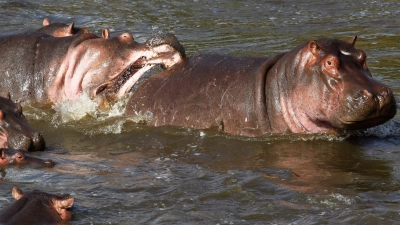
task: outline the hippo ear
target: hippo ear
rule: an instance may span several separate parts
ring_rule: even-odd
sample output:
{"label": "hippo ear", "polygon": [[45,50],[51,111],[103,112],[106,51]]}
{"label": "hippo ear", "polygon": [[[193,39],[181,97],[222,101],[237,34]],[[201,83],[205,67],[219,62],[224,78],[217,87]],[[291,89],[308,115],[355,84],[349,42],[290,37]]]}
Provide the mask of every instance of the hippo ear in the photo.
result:
{"label": "hippo ear", "polygon": [[311,51],[313,55],[317,55],[319,50],[319,47],[315,41],[311,41],[308,46],[310,51]]}
{"label": "hippo ear", "polygon": [[43,21],[43,26],[47,26],[51,24],[50,20],[47,18],[46,17]]}
{"label": "hippo ear", "polygon": [[55,208],[56,207],[61,209],[65,209],[70,208],[73,206],[74,201],[74,197],[73,197],[68,194],[66,195],[65,195],[60,199],[54,199]]}
{"label": "hippo ear", "polygon": [[357,39],[357,36],[355,36],[348,42],[354,46]]}
{"label": "hippo ear", "polygon": [[71,34],[73,34],[74,24],[75,23],[71,23],[68,27],[68,32]]}
{"label": "hippo ear", "polygon": [[18,200],[24,196],[24,194],[18,187],[14,187],[12,190],[12,195],[14,199]]}
{"label": "hippo ear", "polygon": [[109,30],[110,29],[106,28],[102,30],[102,37],[105,39],[109,39],[110,38],[109,34]]}
{"label": "hippo ear", "polygon": [[10,100],[11,100],[11,96],[10,91],[7,91],[6,96],[5,94],[5,98],[9,99]]}
{"label": "hippo ear", "polygon": [[2,110],[0,110],[0,120],[3,120],[4,115]]}

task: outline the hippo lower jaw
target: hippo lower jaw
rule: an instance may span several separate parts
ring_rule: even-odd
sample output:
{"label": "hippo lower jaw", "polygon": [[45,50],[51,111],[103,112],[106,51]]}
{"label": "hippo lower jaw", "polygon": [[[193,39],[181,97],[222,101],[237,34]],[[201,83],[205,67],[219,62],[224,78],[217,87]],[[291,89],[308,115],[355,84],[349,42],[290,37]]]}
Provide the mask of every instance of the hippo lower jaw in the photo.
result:
{"label": "hippo lower jaw", "polygon": [[130,66],[116,76],[110,80],[97,87],[92,93],[92,98],[97,97],[105,90],[109,90],[113,93],[106,93],[108,100],[118,99],[126,95],[140,78],[143,75],[149,70],[155,66],[160,65],[163,69],[168,68],[184,60],[184,53],[168,44],[163,44],[153,47],[148,47],[142,54],[138,55],[137,60],[133,62]]}
{"label": "hippo lower jaw", "polygon": [[[117,93],[117,97],[119,98],[126,95],[135,84],[142,75],[155,66],[158,65],[165,69],[170,67],[177,63],[182,62],[183,58],[180,52],[172,47],[166,44],[164,44],[153,48],[143,54],[141,58],[125,71],[121,77],[125,82],[117,82],[116,86],[119,86],[119,89]],[[129,78],[124,80],[125,77]]]}
{"label": "hippo lower jaw", "polygon": [[335,126],[336,127],[339,129],[348,130],[352,130],[365,129],[379,125],[380,125],[386,122],[392,118],[394,117],[378,117],[376,118],[367,119],[360,121],[341,121],[340,124]]}

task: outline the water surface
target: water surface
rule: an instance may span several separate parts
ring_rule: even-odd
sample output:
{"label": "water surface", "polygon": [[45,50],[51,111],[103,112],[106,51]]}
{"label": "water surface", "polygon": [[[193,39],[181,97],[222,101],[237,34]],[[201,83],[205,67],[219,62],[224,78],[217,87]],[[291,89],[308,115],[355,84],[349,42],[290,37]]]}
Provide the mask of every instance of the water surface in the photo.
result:
{"label": "water surface", "polygon": [[[400,141],[399,116],[386,124],[347,138],[337,138],[324,135],[284,135],[256,138],[234,137],[214,132],[172,127],[152,128],[137,123],[141,118],[126,119],[123,115],[123,103],[107,114],[96,111],[87,99],[79,103],[55,108],[24,104],[24,111],[31,125],[43,133],[47,143],[47,151],[32,154],[40,157],[53,159],[58,164],[52,169],[9,168],[2,170],[0,181],[0,209],[12,202],[11,187],[18,186],[25,191],[37,189],[54,193],[71,193],[76,199],[71,224],[335,224],[396,224],[400,219]],[[400,57],[400,7],[397,1],[374,1],[367,3],[348,1],[313,1],[304,2],[282,1],[169,1],[161,0],[137,1],[67,1],[37,0],[0,1],[0,24],[4,32],[39,28],[45,16],[54,21],[76,24],[98,34],[105,28],[109,28],[113,36],[129,30],[137,41],[144,41],[153,34],[172,31],[184,46],[188,55],[206,52],[259,56],[278,54],[308,41],[324,37],[331,37],[347,40],[358,34],[357,46],[368,54],[368,65],[375,78],[391,86],[399,103],[400,83],[399,69]]]}

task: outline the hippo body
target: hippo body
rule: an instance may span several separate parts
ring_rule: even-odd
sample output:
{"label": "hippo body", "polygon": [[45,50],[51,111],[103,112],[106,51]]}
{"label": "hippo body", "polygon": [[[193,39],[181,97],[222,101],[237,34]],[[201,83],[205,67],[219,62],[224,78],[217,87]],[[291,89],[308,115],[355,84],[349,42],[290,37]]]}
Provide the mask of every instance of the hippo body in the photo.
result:
{"label": "hippo body", "polygon": [[6,97],[0,97],[0,148],[5,148],[22,149],[26,151],[43,151],[45,148],[45,142],[43,136],[38,132],[29,126],[24,115],[23,114],[21,105],[19,103],[17,104],[10,99],[10,96]]}
{"label": "hippo body", "polygon": [[27,166],[35,167],[36,168],[45,167],[50,168],[54,166],[55,165],[54,161],[50,160],[45,160],[28,155],[25,150],[15,149],[10,149],[0,148],[0,167],[6,167],[10,165]]}
{"label": "hippo body", "polygon": [[361,129],[381,124],[392,118],[396,113],[396,105],[392,92],[384,85],[373,79],[365,63],[365,52],[354,48],[355,38],[348,42],[332,39],[322,39],[304,44],[288,52],[272,57],[239,57],[211,54],[205,54],[189,57],[182,62],[148,79],[134,92],[126,108],[126,115],[146,114],[151,115],[148,124],[156,126],[171,125],[204,129],[216,127],[220,130],[233,135],[250,136],[257,136],[274,133],[326,133],[339,134],[346,130]]}
{"label": "hippo body", "polygon": [[71,220],[72,215],[68,209],[71,208],[74,202],[74,198],[68,194],[61,196],[50,194],[36,190],[24,194],[18,187],[13,187],[12,194],[17,201],[0,211],[0,224],[15,225],[47,224],[54,224]]}
{"label": "hippo body", "polygon": [[124,33],[117,37],[109,38],[99,38],[95,35],[88,33],[66,37],[55,37],[42,33],[35,32],[9,35],[0,37],[0,58],[1,62],[0,67],[0,92],[10,92],[14,99],[21,101],[28,100],[34,100],[41,103],[50,103],[55,104],[63,101],[76,100],[83,93],[87,93],[94,100],[100,99],[99,102],[116,100],[127,93],[141,75],[147,70],[156,65],[162,65],[167,67],[181,60],[184,51],[175,36],[168,34],[163,37],[152,38],[142,44],[135,42],[129,33]]}

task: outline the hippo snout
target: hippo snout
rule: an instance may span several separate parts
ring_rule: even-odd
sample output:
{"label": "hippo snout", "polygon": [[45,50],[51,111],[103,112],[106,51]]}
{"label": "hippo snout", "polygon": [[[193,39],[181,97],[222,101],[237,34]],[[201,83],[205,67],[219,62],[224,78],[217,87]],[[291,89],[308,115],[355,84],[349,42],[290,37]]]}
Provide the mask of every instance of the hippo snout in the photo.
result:
{"label": "hippo snout", "polygon": [[396,114],[396,104],[394,96],[391,90],[387,87],[383,86],[379,86],[374,89],[360,88],[352,95],[347,95],[349,96],[344,98],[346,103],[339,120],[343,122],[342,128],[351,129],[362,129],[378,125],[383,123],[394,117]]}
{"label": "hippo snout", "polygon": [[9,147],[11,148],[20,149],[24,149],[28,151],[41,151],[45,150],[45,142],[43,136],[38,132],[33,132],[30,137],[26,135],[18,135],[14,137],[9,140]]}

